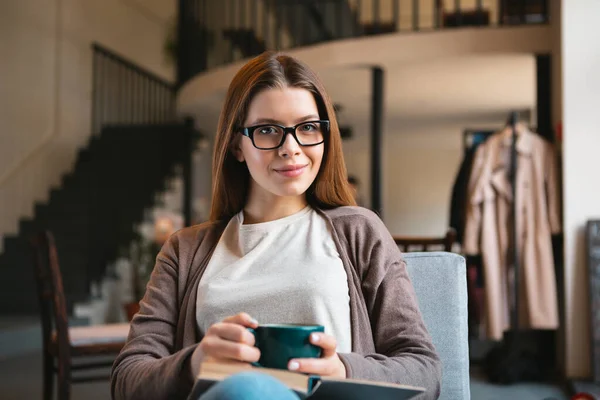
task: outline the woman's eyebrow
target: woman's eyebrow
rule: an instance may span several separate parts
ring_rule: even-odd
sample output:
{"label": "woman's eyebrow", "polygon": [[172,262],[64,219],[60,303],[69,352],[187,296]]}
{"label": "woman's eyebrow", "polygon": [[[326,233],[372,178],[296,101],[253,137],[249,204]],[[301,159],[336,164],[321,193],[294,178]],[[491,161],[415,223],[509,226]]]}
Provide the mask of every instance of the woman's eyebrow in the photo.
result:
{"label": "woman's eyebrow", "polygon": [[[254,126],[252,125],[266,124],[270,124],[285,125],[279,120],[268,118],[259,118],[249,125]],[[319,120],[319,116],[314,114],[311,114],[300,118],[296,120],[296,123],[299,123],[310,120]]]}

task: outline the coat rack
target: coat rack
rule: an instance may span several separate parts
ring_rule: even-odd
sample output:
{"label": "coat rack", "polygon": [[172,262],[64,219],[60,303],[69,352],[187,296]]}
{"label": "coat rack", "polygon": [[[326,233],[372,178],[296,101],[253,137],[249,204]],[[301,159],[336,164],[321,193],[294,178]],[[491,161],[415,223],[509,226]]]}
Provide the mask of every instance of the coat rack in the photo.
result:
{"label": "coat rack", "polygon": [[524,381],[538,381],[543,380],[554,373],[554,356],[551,349],[554,344],[554,337],[551,330],[543,330],[521,327],[519,323],[519,307],[520,271],[522,267],[519,255],[519,237],[517,233],[517,219],[519,210],[517,206],[517,178],[519,167],[518,163],[517,144],[519,134],[518,127],[518,112],[511,112],[507,120],[506,128],[510,130],[511,138],[510,156],[508,178],[512,187],[512,200],[511,211],[509,233],[510,246],[507,266],[512,265],[514,277],[512,287],[509,286],[510,327],[504,333],[502,342],[488,353],[484,362],[484,368],[491,382],[500,383],[514,383]]}
{"label": "coat rack", "polygon": [[520,270],[519,259],[517,225],[517,172],[518,164],[516,147],[517,137],[517,132],[516,125],[518,121],[518,114],[514,111],[510,113],[507,123],[511,130],[510,172],[509,173],[510,182],[512,187],[512,225],[510,234],[512,237],[510,243],[512,244],[511,253],[514,277],[513,294],[512,298],[514,302],[511,308],[511,328],[515,330],[519,329],[519,280]]}

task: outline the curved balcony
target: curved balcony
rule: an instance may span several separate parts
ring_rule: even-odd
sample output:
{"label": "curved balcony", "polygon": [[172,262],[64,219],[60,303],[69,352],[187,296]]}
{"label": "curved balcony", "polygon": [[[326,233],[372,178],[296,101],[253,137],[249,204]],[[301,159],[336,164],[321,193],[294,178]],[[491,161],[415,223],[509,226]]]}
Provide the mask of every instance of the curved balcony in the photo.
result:
{"label": "curved balcony", "polygon": [[204,0],[179,0],[180,13],[178,58],[179,64],[178,79],[181,84],[203,71],[251,57],[268,49],[287,50],[333,41],[368,36],[397,33],[408,33],[467,27],[493,27],[538,24],[544,24],[549,21],[548,0],[226,0],[219,2]]}

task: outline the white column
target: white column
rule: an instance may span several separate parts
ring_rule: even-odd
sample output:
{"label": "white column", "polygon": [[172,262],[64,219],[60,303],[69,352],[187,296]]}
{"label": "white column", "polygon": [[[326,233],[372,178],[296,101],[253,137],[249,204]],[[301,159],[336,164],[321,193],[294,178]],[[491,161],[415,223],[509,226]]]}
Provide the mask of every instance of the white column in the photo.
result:
{"label": "white column", "polygon": [[600,25],[597,20],[600,15],[600,0],[562,0],[562,64],[563,100],[562,104],[564,135],[563,157],[564,203],[566,339],[566,372],[568,377],[589,377],[591,373],[590,366],[590,338],[589,285],[585,253],[584,230],[586,220],[596,218],[600,219],[600,120],[598,113],[600,106]]}

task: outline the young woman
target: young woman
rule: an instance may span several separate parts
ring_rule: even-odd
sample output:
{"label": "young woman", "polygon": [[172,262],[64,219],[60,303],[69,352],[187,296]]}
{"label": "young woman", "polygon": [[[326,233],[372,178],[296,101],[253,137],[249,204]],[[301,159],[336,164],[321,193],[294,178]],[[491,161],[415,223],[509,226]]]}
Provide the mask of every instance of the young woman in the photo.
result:
{"label": "young woman", "polygon": [[[257,361],[260,355],[247,328],[262,323],[324,324],[325,333],[311,337],[312,343],[323,348],[322,358],[290,360],[289,369],[300,372],[408,384],[427,388],[421,399],[434,399],[439,395],[441,365],[419,311],[403,258],[385,226],[374,213],[356,206],[346,175],[341,139],[332,104],[320,80],[307,66],[290,56],[267,52],[247,63],[232,80],[220,118],[213,162],[213,195],[210,222],[175,232],[160,252],[139,313],[133,318],[129,340],[114,364],[111,385],[114,399],[175,399],[188,397],[203,358]],[[269,398],[284,398],[295,395],[259,373],[224,380],[201,399],[223,398],[229,393],[247,393],[279,393]]]}

